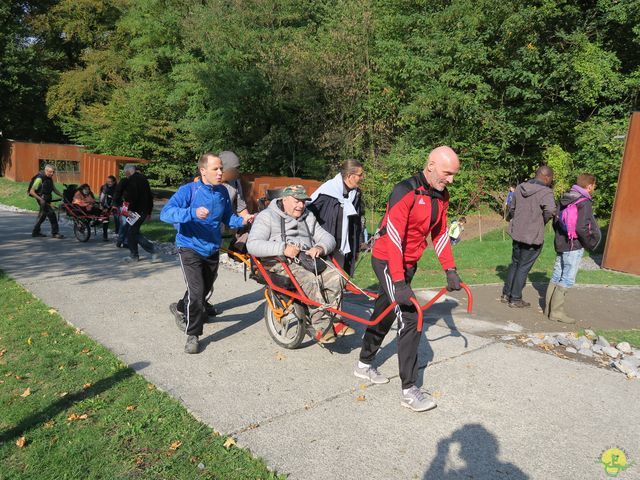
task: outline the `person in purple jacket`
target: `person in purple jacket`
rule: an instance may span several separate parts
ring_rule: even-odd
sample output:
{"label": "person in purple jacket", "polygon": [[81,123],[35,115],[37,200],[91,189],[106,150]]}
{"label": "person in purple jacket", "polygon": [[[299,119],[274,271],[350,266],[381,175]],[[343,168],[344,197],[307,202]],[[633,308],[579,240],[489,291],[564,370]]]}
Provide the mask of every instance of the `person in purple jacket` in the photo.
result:
{"label": "person in purple jacket", "polygon": [[216,278],[219,264],[219,250],[221,243],[221,228],[223,224],[231,228],[240,228],[247,221],[234,213],[227,190],[222,184],[223,165],[218,155],[211,153],[205,153],[200,158],[198,164],[200,179],[182,186],[169,200],[161,212],[160,219],[165,222],[174,224],[177,230],[176,244],[187,289],[182,299],[170,305],[170,310],[174,315],[179,328],[184,329],[187,336],[185,352],[191,354],[199,353],[199,338],[203,332],[203,325],[207,317],[205,309],[206,296],[211,289]]}

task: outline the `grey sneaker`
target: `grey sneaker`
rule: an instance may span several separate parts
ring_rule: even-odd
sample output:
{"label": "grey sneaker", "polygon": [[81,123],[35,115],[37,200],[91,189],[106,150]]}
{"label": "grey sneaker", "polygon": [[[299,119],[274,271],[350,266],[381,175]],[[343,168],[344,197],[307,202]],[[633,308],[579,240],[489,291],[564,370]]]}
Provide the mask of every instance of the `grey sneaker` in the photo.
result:
{"label": "grey sneaker", "polygon": [[365,379],[369,381],[374,384],[384,384],[389,382],[389,378],[382,375],[376,368],[372,366],[368,366],[360,368],[357,364],[354,370],[354,375],[359,378]]}
{"label": "grey sneaker", "polygon": [[137,262],[139,261],[139,257],[127,256],[123,258],[123,261],[126,263],[132,263]]}
{"label": "grey sneaker", "polygon": [[402,393],[402,398],[401,405],[414,411],[419,412],[430,410],[436,407],[436,403],[432,400],[430,396],[422,391],[414,385],[410,388],[406,394]]}
{"label": "grey sneaker", "polygon": [[183,313],[179,311],[177,307],[177,303],[172,303],[169,307],[170,312],[174,315],[176,325],[183,333],[186,329],[186,320]]}
{"label": "grey sneaker", "polygon": [[187,340],[184,351],[189,354],[197,354],[199,351],[199,344],[198,337],[194,335],[188,335]]}

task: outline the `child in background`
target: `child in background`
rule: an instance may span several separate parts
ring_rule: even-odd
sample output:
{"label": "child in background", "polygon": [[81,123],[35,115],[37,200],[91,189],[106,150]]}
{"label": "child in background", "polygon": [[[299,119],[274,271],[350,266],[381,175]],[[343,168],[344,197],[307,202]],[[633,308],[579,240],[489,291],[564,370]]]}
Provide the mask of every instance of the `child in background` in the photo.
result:
{"label": "child in background", "polygon": [[449,228],[448,233],[450,239],[451,245],[456,245],[460,240],[461,235],[464,230],[464,226],[466,223],[466,217],[460,217],[460,218],[452,222]]}

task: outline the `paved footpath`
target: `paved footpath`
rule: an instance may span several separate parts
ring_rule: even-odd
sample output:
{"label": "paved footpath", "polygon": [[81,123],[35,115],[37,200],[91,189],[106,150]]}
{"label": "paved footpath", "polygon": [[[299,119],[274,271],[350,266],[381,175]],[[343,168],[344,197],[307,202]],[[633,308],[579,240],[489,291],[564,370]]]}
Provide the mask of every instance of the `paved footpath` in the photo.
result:
{"label": "paved footpath", "polygon": [[[640,479],[640,383],[608,370],[511,345],[455,328],[459,314],[447,314],[429,327],[419,350],[425,389],[437,398],[439,407],[421,415],[400,407],[394,335],[379,353],[382,371],[393,376],[389,385],[365,385],[351,374],[358,355],[359,335],[342,340],[327,349],[313,344],[291,352],[272,343],[263,323],[263,298],[260,286],[229,270],[221,270],[216,286],[216,302],[226,313],[205,328],[203,353],[191,356],[182,353],[184,340],[167,309],[180,296],[185,288],[176,258],[166,257],[158,265],[143,261],[131,267],[120,262],[125,252],[93,238],[86,244],[77,243],[68,227],[63,229],[68,239],[31,239],[30,232],[35,216],[0,211],[0,267],[61,314],[64,318],[107,347],[146,378],[180,400],[197,417],[221,433],[234,435],[239,443],[264,459],[271,467],[293,479],[583,479],[605,479],[603,467],[596,462],[604,448],[622,447],[637,464],[619,475],[618,479]],[[362,307],[351,303],[350,308],[363,312]],[[460,319],[466,325],[472,316]],[[480,323],[492,320],[475,318]]]}

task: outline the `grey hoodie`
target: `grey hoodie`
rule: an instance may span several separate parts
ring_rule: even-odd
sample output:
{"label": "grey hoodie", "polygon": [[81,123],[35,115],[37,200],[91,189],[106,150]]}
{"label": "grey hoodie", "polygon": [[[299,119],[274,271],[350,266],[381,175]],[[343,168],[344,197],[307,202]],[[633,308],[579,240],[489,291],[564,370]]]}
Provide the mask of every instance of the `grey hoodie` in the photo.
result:
{"label": "grey hoodie", "polygon": [[[282,220],[284,217],[286,237],[287,241],[295,243],[305,250],[317,245],[323,248],[325,254],[331,253],[336,245],[335,238],[321,227],[312,213],[307,210],[297,219],[286,214],[279,206],[280,201],[272,201],[267,208],[258,214],[255,218],[248,237],[247,246],[248,252],[257,257],[283,256],[286,243],[282,240],[281,227]],[[307,224],[308,232],[303,223]],[[311,234],[311,239],[307,232]]]}
{"label": "grey hoodie", "polygon": [[509,225],[509,233],[513,240],[519,242],[531,245],[542,245],[544,241],[544,226],[555,215],[556,207],[552,190],[541,182],[534,179],[520,184],[516,189],[510,207],[510,213],[511,221]]}

